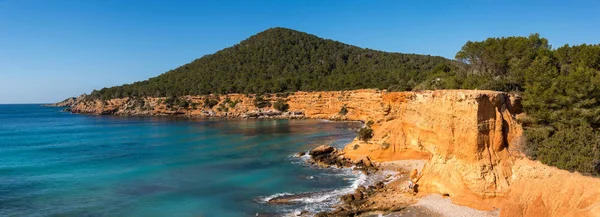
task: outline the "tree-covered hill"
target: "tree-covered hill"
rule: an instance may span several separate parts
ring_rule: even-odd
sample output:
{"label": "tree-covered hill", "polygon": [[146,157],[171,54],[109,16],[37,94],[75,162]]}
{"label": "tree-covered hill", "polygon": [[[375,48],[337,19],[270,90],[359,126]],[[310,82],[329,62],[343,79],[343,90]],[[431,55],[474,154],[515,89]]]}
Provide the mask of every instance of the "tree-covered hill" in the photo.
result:
{"label": "tree-covered hill", "polygon": [[360,48],[331,40],[323,39],[313,35],[285,28],[272,28],[255,35],[233,46],[195,60],[180,67],[145,81],[94,91],[90,97],[104,99],[134,96],[169,96],[198,95],[214,93],[269,93],[293,91],[330,90],[344,90],[364,88],[374,88],[400,90],[411,90],[431,74],[452,70],[453,66],[452,61],[441,57],[411,54],[392,53]]}

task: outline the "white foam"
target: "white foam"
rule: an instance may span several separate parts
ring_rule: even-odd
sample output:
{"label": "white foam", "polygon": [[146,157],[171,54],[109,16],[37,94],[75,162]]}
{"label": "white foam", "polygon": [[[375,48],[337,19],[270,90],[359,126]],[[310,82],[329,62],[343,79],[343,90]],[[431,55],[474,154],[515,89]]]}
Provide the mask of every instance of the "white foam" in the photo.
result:
{"label": "white foam", "polygon": [[278,197],[290,195],[294,195],[293,194],[286,192],[282,193],[277,193],[269,196],[263,197],[259,197],[257,198],[259,202],[267,203],[268,202],[272,199]]}

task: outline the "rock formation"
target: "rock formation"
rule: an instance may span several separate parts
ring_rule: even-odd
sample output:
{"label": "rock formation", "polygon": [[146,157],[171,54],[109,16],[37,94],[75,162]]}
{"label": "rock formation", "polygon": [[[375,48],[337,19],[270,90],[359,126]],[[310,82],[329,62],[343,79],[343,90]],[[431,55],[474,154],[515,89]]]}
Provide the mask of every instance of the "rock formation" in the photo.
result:
{"label": "rock formation", "polygon": [[77,97],[71,97],[64,100],[60,102],[52,104],[46,105],[44,106],[57,107],[71,107],[78,104],[84,100],[87,95],[88,94],[83,94]]}
{"label": "rock formation", "polygon": [[457,202],[465,204],[478,203],[483,198],[489,198],[505,194],[509,189],[509,178],[512,174],[511,167],[519,152],[511,145],[518,143],[522,130],[513,118],[509,108],[514,107],[508,94],[489,91],[434,91],[419,93],[401,93],[389,98],[390,112],[387,116],[387,120],[375,126],[375,137],[368,143],[356,141],[345,149],[349,156],[369,155],[375,160],[385,161],[412,158],[425,158],[429,160],[423,171],[423,177],[420,183],[420,191],[433,192],[449,195]]}

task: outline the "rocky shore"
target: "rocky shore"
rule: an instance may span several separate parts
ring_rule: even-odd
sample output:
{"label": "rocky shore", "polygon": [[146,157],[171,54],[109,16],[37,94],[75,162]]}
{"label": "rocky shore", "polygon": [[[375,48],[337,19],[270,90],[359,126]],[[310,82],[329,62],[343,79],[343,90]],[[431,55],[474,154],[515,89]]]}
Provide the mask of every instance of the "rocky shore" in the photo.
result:
{"label": "rocky shore", "polygon": [[[290,215],[297,216],[333,217],[346,216],[417,216],[421,217],[442,216],[467,216],[471,217],[478,216],[487,217],[498,216],[498,210],[490,211],[482,211],[452,204],[449,198],[439,195],[419,195],[413,190],[408,188],[409,171],[416,169],[420,171],[424,167],[425,161],[421,160],[405,160],[381,163],[372,162],[368,157],[353,160],[344,156],[344,151],[326,145],[322,145],[306,153],[298,153],[294,157],[301,157],[306,154],[310,157],[308,161],[311,165],[322,167],[351,167],[360,172],[372,177],[379,175],[380,179],[374,178],[372,184],[364,186],[358,186],[352,193],[343,195],[339,198],[339,203],[333,207],[332,211],[327,212],[311,213],[307,211],[298,211]],[[278,205],[294,204],[298,199],[310,197],[316,193],[308,192],[307,193],[283,195],[272,198],[266,202]]]}
{"label": "rocky shore", "polygon": [[[369,186],[358,186],[353,193],[340,196],[340,203],[334,207],[334,211],[317,213],[301,212],[300,214],[306,215],[323,216],[358,216],[372,214],[386,214],[403,210],[409,205],[416,202],[413,196],[409,194],[408,189],[397,189],[402,183],[407,181],[402,174],[407,172],[403,171],[395,176],[389,174],[382,179]],[[356,170],[367,175],[373,175],[379,171],[379,167],[372,162],[366,157],[354,160],[344,157],[344,151],[323,144],[307,153],[311,157],[307,160],[310,164],[321,167],[352,167]],[[299,198],[309,197],[311,193],[303,193],[292,195],[284,195],[273,198],[266,202],[274,204],[288,204]],[[306,153],[298,153],[294,156],[301,157]]]}

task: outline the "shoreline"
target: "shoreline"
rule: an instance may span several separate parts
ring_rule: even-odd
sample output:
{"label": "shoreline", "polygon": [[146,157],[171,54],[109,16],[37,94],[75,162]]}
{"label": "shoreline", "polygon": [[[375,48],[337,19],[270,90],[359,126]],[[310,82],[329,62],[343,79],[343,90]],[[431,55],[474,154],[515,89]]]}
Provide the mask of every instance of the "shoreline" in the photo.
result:
{"label": "shoreline", "polygon": [[[146,98],[142,99],[145,105],[150,104],[153,110],[140,110],[140,107],[131,107],[130,104],[136,102],[129,99],[119,99],[90,104],[79,99],[73,99],[71,113],[89,115],[107,115],[128,117],[132,116],[136,117],[169,117],[187,119],[240,120],[274,120],[309,119],[338,122],[360,122],[365,126],[367,121],[374,121],[380,124],[389,121],[391,117],[398,115],[396,110],[390,113],[391,107],[394,103],[404,103],[404,100],[397,101],[397,98],[403,99],[407,98],[413,100],[415,96],[422,95],[435,98],[437,93],[448,93],[452,95],[464,92],[455,90],[439,91],[409,92],[392,92],[373,90],[358,90],[354,91],[320,92],[300,92],[286,97],[292,111],[287,113],[277,112],[273,110],[261,109],[256,108],[252,102],[252,97],[244,96],[237,93],[219,97],[219,103],[224,105],[224,100],[231,97],[238,103],[234,112],[216,112],[211,108],[207,110],[171,109],[166,111],[161,98]],[[186,98],[192,102],[198,102],[204,99],[211,99],[215,96],[190,96]],[[476,91],[463,91],[476,97],[480,93]],[[357,142],[356,140],[342,146],[341,150]],[[404,209],[415,203],[414,201],[405,205],[402,209]],[[346,113],[342,114],[340,108],[348,108]],[[483,94],[497,93],[485,90]],[[271,103],[278,98],[270,96]],[[388,114],[393,115],[387,118]],[[366,107],[364,102],[368,102]],[[326,98],[321,96],[328,95]],[[374,108],[371,104],[376,105]]]}
{"label": "shoreline", "polygon": [[[483,210],[501,209],[502,216],[592,216],[600,211],[598,200],[600,180],[545,165],[537,161],[529,160],[523,152],[523,128],[519,118],[523,111],[521,96],[503,92],[480,90],[440,90],[409,92],[392,92],[369,89],[348,91],[297,92],[283,96],[275,94],[256,98],[251,95],[234,94],[178,97],[174,103],[163,98],[126,98],[106,100],[76,100],[71,112],[104,115],[136,115],[198,117],[223,117],[237,119],[249,118],[266,119],[262,115],[274,118],[290,119],[294,117],[305,119],[321,119],[331,121],[361,121],[371,128],[359,132],[361,139],[352,141],[341,150],[352,162],[365,157],[374,162],[383,162],[406,159],[425,159],[429,162],[423,168],[418,190],[424,193],[447,195],[453,203]],[[290,116],[282,116],[283,112],[275,111],[271,103],[284,101]],[[347,163],[323,157],[330,164],[343,165]],[[575,198],[581,198],[591,203],[580,204]],[[357,195],[374,192],[362,189]],[[562,189],[560,194],[551,189]]]}

